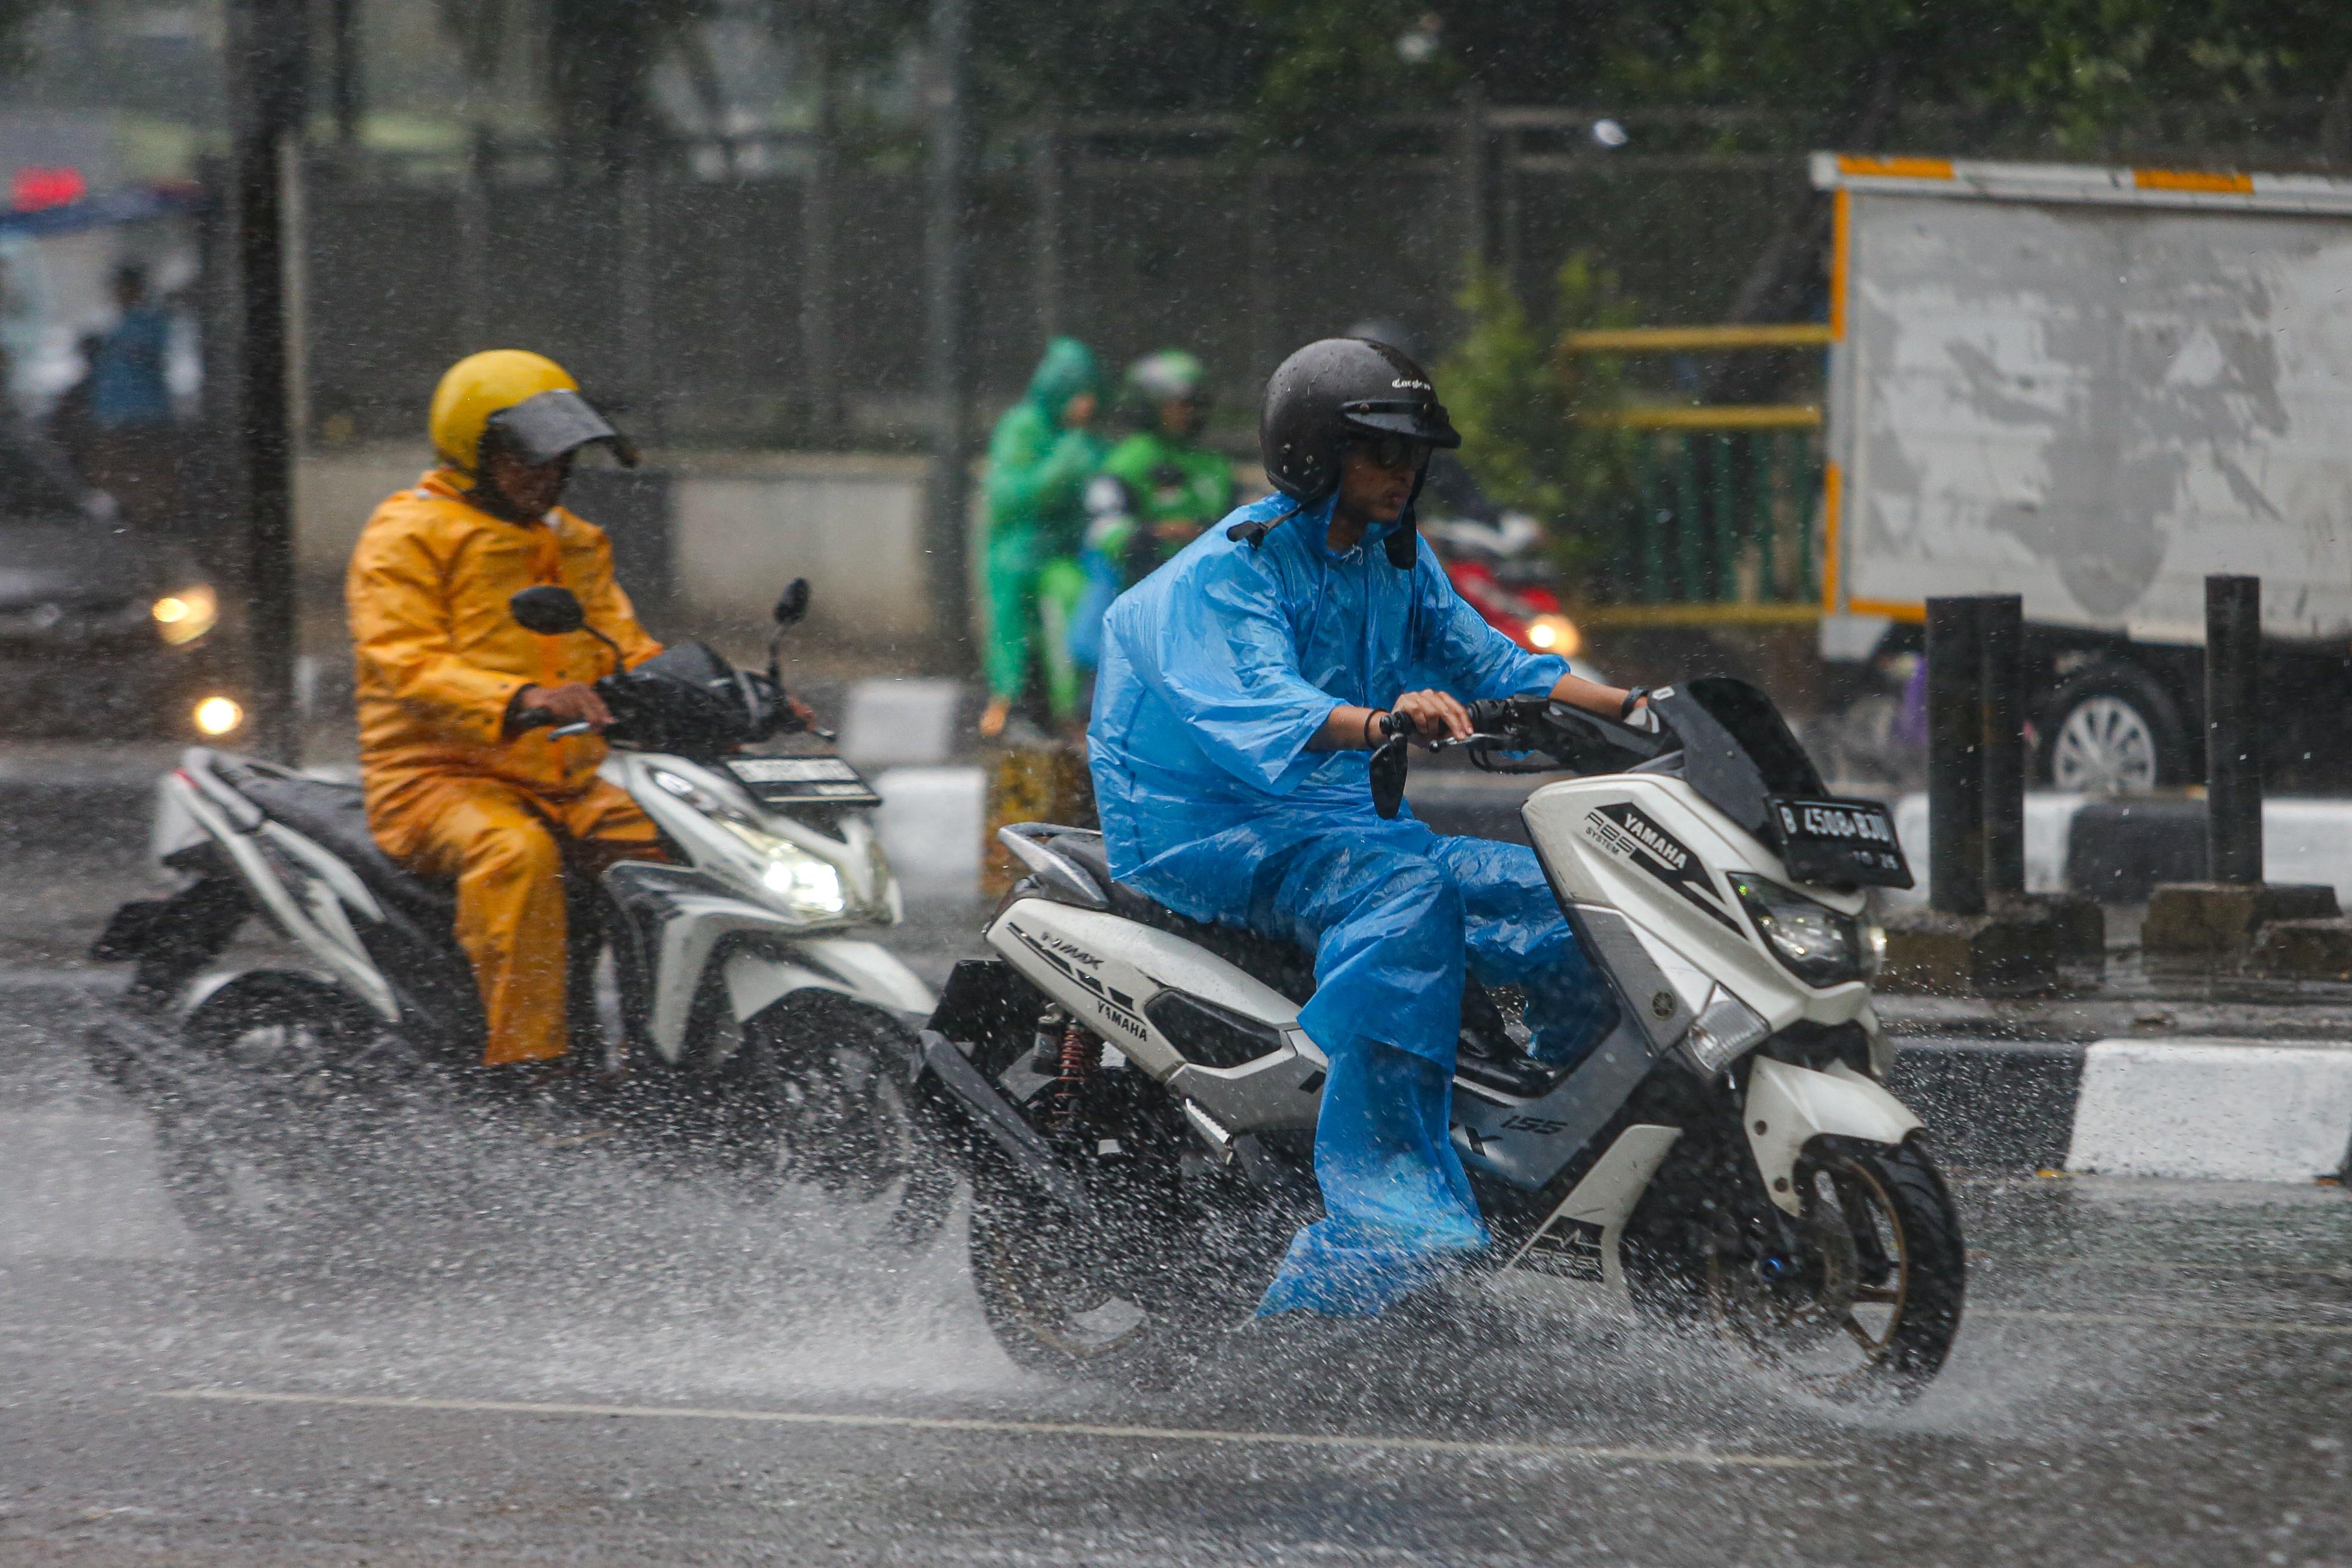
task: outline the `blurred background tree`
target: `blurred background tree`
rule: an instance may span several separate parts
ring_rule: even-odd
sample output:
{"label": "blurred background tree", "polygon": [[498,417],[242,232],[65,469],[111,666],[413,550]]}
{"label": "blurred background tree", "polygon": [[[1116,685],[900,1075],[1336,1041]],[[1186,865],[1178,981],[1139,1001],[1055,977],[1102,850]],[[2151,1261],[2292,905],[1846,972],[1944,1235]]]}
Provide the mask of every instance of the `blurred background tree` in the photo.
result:
{"label": "blurred background tree", "polygon": [[1633,497],[1630,434],[1610,418],[1623,403],[1622,364],[1615,357],[1570,352],[1569,335],[1580,330],[1635,325],[1641,319],[1640,303],[1622,293],[1615,276],[1580,252],[1570,256],[1555,275],[1552,297],[1541,313],[1531,313],[1498,270],[1479,268],[1458,300],[1468,320],[1467,330],[1436,369],[1449,412],[1464,436],[1463,461],[1489,497],[1504,507],[1524,511],[1545,525],[1555,558],[1566,568],[1580,568],[1614,556]]}

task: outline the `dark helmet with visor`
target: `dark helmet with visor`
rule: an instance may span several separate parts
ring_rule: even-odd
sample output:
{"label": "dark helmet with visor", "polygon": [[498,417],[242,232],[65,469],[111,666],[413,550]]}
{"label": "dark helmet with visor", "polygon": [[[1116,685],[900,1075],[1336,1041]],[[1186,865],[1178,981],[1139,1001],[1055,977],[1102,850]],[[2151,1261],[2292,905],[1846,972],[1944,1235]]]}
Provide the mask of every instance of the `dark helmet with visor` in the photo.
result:
{"label": "dark helmet with visor", "polygon": [[[1268,479],[1281,493],[1308,505],[1329,497],[1339,484],[1344,449],[1351,444],[1393,445],[1422,467],[1431,448],[1456,448],[1462,444],[1425,371],[1393,346],[1358,337],[1319,340],[1296,351],[1278,367],[1268,382],[1261,422],[1261,453]],[[1411,504],[1388,540],[1390,560],[1402,568],[1411,565],[1415,554],[1414,513]]]}
{"label": "dark helmet with visor", "polygon": [[1461,441],[1424,371],[1394,347],[1363,339],[1338,338],[1313,341],[1286,358],[1268,381],[1261,423],[1261,453],[1269,481],[1286,495],[1309,504],[1328,497],[1339,483],[1342,448],[1349,442],[1391,436],[1423,447],[1459,447]]}

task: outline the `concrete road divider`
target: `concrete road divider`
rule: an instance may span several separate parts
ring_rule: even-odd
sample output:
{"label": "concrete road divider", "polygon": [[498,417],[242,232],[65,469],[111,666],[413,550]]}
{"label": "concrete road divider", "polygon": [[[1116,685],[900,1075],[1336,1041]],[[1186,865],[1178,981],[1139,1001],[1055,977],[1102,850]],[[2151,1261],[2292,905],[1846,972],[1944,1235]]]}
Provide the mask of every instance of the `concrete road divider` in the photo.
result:
{"label": "concrete road divider", "polygon": [[2352,1137],[2352,1046],[2291,1046],[2215,1040],[2103,1040],[2086,1049],[2066,1169],[2106,1174],[2262,1181],[2301,1181],[2343,1175]]}
{"label": "concrete road divider", "polygon": [[1960,1170],[2054,1170],[2099,1175],[2296,1183],[2345,1176],[2352,1158],[2352,1043],[2283,1043],[2177,1037],[2099,1040],[2084,1043],[1919,1038],[1899,1040],[1892,1088],[1921,1115],[1945,1164]]}
{"label": "concrete road divider", "polygon": [[888,768],[873,777],[883,803],[877,815],[877,831],[908,905],[923,900],[973,902],[979,897],[986,787],[982,768],[972,766]]}
{"label": "concrete road divider", "polygon": [[[2207,872],[2205,803],[2189,797],[2096,798],[2053,792],[2029,793],[2026,802],[2026,881],[2029,893],[2074,892],[2110,904],[2144,904],[2158,883],[2202,880]],[[2264,877],[2269,883],[2328,884],[2352,908],[2352,799],[2286,798],[2263,802]],[[1924,793],[1903,796],[1895,805],[1897,830],[1919,886],[1889,898],[1890,907],[1924,905],[1928,896],[1927,806]]]}

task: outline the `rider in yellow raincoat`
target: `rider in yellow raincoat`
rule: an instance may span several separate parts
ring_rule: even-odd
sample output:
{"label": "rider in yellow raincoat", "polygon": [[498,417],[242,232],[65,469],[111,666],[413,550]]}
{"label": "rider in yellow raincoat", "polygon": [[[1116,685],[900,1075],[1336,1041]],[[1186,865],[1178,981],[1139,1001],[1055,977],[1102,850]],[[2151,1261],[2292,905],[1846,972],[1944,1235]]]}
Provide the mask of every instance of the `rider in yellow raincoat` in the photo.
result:
{"label": "rider in yellow raincoat", "polygon": [[592,873],[616,859],[657,855],[655,828],[623,791],[595,777],[606,745],[594,732],[561,739],[516,722],[537,709],[559,723],[607,724],[612,716],[589,684],[613,668],[613,652],[585,632],[550,637],[527,632],[509,616],[509,596],[533,584],[562,584],[581,599],[588,623],[614,641],[630,667],[658,653],[614,579],[605,534],[556,504],[579,447],[605,443],[627,464],[635,455],[553,361],[515,350],[471,355],[446,372],[434,398],[429,426],[441,465],[381,504],[363,528],[347,578],[366,802],[371,828],[384,852],[424,874],[457,881],[457,936],[475,968],[488,1024],[485,1066],[541,1061],[565,1054],[566,866]]}

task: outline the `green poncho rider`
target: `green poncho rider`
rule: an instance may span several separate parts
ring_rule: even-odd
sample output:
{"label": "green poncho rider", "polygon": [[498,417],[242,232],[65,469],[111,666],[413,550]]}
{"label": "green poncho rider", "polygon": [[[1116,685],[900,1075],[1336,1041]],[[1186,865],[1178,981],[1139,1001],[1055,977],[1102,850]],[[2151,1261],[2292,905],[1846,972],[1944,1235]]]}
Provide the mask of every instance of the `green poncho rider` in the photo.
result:
{"label": "green poncho rider", "polygon": [[1068,653],[1068,625],[1084,591],[1084,577],[1076,559],[1086,521],[1083,488],[1103,461],[1104,444],[1090,428],[1098,405],[1099,374],[1093,352],[1075,339],[1058,338],[1050,342],[1022,400],[1004,413],[994,429],[988,457],[986,580],[989,632],[985,664],[992,698],[980,725],[984,737],[1000,736],[1013,704],[1028,687],[1033,644],[1043,668],[1052,716],[1058,724],[1076,718],[1080,682]]}
{"label": "green poncho rider", "polygon": [[1232,464],[1223,454],[1198,444],[1207,412],[1202,361],[1186,351],[1167,349],[1137,361],[1124,376],[1120,410],[1138,428],[1112,450],[1087,499],[1090,515],[1081,562],[1087,576],[1086,598],[1075,615],[1070,640],[1076,664],[1090,670],[1097,663],[1100,619],[1116,595],[1171,558],[1205,528],[1233,508],[1236,486]]}

